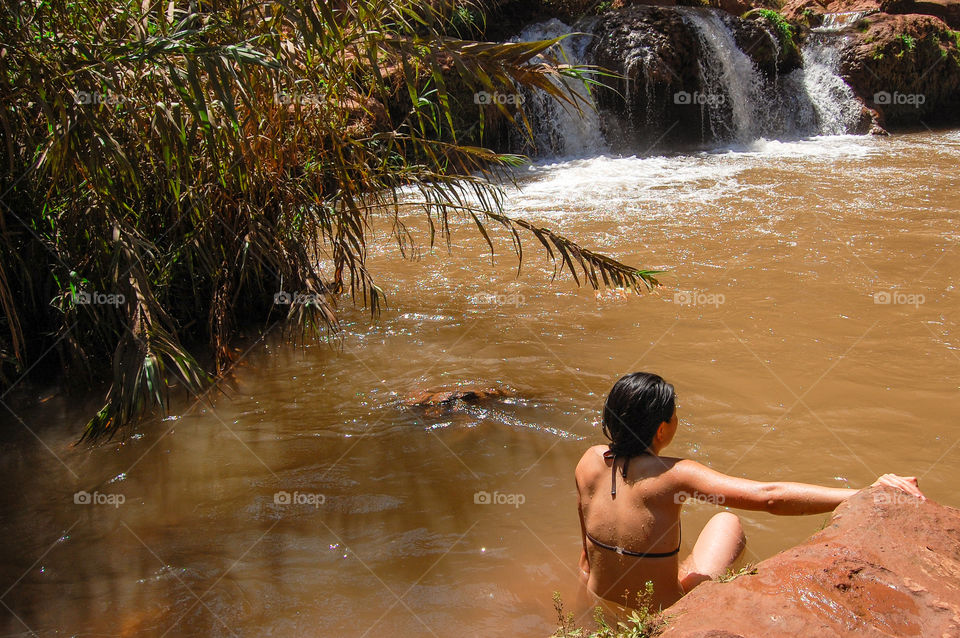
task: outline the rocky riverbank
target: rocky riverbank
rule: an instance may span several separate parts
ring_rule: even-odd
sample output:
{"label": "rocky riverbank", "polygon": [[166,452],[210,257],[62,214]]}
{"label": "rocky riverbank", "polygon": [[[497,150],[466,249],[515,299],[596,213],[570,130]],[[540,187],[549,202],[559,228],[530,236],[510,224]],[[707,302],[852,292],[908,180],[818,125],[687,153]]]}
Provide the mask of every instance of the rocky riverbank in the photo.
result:
{"label": "rocky riverbank", "polygon": [[757,564],[755,572],[725,583],[713,582],[701,585],[664,613],[669,619],[661,638],[795,638],[799,636],[836,637],[960,637],[960,510],[928,501],[924,502],[889,488],[872,488],[859,493],[838,508],[827,527],[804,543]]}
{"label": "rocky riverbank", "polygon": [[[673,0],[619,1],[599,5],[573,2],[500,2],[493,5],[486,37],[507,38],[532,22],[555,17],[594,36],[585,62],[613,71],[617,77],[602,79],[613,89],[597,91],[604,132],[613,146],[627,149],[655,138],[666,146],[744,138],[751,133],[768,138],[841,132],[860,133],[960,123],[960,30],[960,2],[951,0],[791,0],[783,5],[774,0],[710,0],[706,3]],[[759,111],[772,111],[772,123],[800,117],[812,104],[788,97],[803,80],[788,76],[793,70],[817,65],[821,60],[811,60],[812,53],[828,48],[837,52],[836,75],[846,83],[863,110],[859,115],[847,107],[845,121],[834,127],[785,121],[783,131],[760,121],[753,131],[736,130],[736,95],[727,92],[725,106],[703,103],[677,104],[676,94],[716,98],[716,87],[705,86],[704,75],[711,70],[709,45],[717,39],[697,33],[696,16],[712,9],[722,15],[721,20],[770,88],[766,92],[786,96],[783,104],[771,106],[770,97]],[[817,118],[830,117],[817,104]],[[807,76],[821,73],[815,68]]]}

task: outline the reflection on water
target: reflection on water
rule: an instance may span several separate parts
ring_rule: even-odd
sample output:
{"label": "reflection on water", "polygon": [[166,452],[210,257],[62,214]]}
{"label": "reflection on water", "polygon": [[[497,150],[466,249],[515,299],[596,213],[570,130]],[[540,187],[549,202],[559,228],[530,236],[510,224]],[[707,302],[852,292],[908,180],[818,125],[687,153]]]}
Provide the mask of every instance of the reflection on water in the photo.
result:
{"label": "reflection on water", "polygon": [[[41,440],[12,418],[4,426],[0,471],[9,489],[0,491],[4,630],[39,634],[192,635],[544,635],[553,630],[551,592],[575,600],[579,536],[572,471],[584,447],[601,439],[595,422],[605,393],[620,374],[639,369],[658,371],[678,387],[682,427],[670,451],[749,477],[863,486],[885,471],[920,475],[928,496],[954,506],[960,463],[957,425],[960,349],[956,292],[960,134],[946,133],[877,138],[835,137],[788,143],[760,141],[744,147],[684,156],[586,159],[530,168],[507,200],[508,211],[552,227],[631,263],[668,270],[661,293],[640,298],[578,290],[568,281],[550,284],[551,269],[530,242],[519,280],[505,240],[493,265],[468,223],[455,227],[453,256],[439,250],[413,263],[401,261],[387,244],[375,250],[370,264],[389,294],[390,308],[372,325],[361,310],[348,312],[343,343],[295,350],[274,339],[254,345],[239,365],[234,389],[211,404],[181,404],[172,418],[145,426],[135,438],[86,450],[70,446],[85,412],[61,395],[19,415]],[[761,559],[805,538],[825,520],[743,513],[751,560]],[[407,410],[401,399],[413,390],[461,385],[510,387],[518,397],[451,411]],[[684,528],[697,529],[714,513],[710,505],[690,505]],[[124,503],[73,503],[79,489],[101,499],[122,494]]]}

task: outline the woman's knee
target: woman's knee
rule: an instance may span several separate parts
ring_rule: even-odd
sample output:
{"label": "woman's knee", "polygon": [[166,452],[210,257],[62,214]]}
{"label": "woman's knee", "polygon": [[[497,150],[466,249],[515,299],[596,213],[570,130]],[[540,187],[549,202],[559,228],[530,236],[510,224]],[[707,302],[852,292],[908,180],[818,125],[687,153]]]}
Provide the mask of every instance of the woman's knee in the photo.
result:
{"label": "woman's knee", "polygon": [[712,517],[708,523],[709,526],[722,528],[725,532],[743,535],[743,528],[739,516],[729,511],[724,511],[718,513]]}
{"label": "woman's knee", "polygon": [[738,556],[746,544],[746,539],[740,517],[730,511],[725,511],[715,514],[708,523],[708,527],[710,527],[713,532],[717,533],[735,543]]}

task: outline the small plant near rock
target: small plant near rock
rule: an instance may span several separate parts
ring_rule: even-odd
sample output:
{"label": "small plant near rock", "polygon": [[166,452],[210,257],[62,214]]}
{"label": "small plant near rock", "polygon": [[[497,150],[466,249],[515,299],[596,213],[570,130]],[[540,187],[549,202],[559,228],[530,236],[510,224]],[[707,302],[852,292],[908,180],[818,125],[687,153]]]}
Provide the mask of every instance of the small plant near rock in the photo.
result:
{"label": "small plant near rock", "polygon": [[597,4],[596,8],[596,12],[598,15],[603,13],[613,8],[613,2],[610,0],[603,0]]}
{"label": "small plant near rock", "polygon": [[[653,583],[648,581],[644,591],[636,593],[636,601],[630,614],[625,621],[621,621],[611,625],[606,619],[601,607],[595,607],[593,618],[596,629],[588,633],[587,629],[577,626],[573,613],[565,614],[562,600],[559,592],[554,592],[553,600],[558,619],[558,628],[550,638],[652,638],[660,634],[666,626],[666,621],[661,613],[652,611],[653,605]],[[625,603],[629,598],[629,592],[624,592]]]}
{"label": "small plant near rock", "polygon": [[757,568],[753,563],[749,563],[737,571],[730,569],[724,574],[718,577],[718,582],[726,583],[731,582],[741,576],[748,575],[755,575],[759,572]]}
{"label": "small plant near rock", "polygon": [[[960,31],[945,29],[940,35],[940,42],[946,40],[953,45],[953,59],[956,64],[960,65]],[[941,52],[941,57],[947,57],[950,53],[949,49],[942,44],[938,44]]]}
{"label": "small plant near rock", "polygon": [[896,37],[897,40],[901,42],[908,51],[913,51],[916,45],[916,41],[914,37],[908,34],[901,34]]}
{"label": "small plant near rock", "polygon": [[824,15],[808,7],[802,10],[799,17],[798,24],[808,29],[818,26],[822,23]]}
{"label": "small plant near rock", "polygon": [[485,18],[480,12],[473,8],[461,5],[455,8],[450,19],[450,25],[448,29],[451,35],[463,38],[478,37],[482,35],[485,27]]}
{"label": "small plant near rock", "polygon": [[788,21],[780,14],[776,11],[768,9],[761,9],[750,10],[744,17],[749,17],[755,15],[761,16],[772,26],[776,33],[781,47],[785,51],[791,51],[797,48],[796,37],[796,27]]}

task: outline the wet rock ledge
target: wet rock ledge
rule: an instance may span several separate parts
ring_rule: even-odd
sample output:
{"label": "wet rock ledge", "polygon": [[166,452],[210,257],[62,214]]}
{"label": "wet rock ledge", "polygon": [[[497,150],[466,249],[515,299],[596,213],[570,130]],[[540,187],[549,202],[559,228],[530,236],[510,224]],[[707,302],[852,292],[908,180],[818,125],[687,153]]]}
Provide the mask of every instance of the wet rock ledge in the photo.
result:
{"label": "wet rock ledge", "polygon": [[670,618],[661,638],[776,638],[852,636],[863,637],[917,637],[960,638],[960,510],[929,501],[923,502],[891,489],[878,487],[860,492],[838,508],[828,526],[802,544],[759,563],[755,574],[745,574],[728,583],[706,582],[664,613]]}

